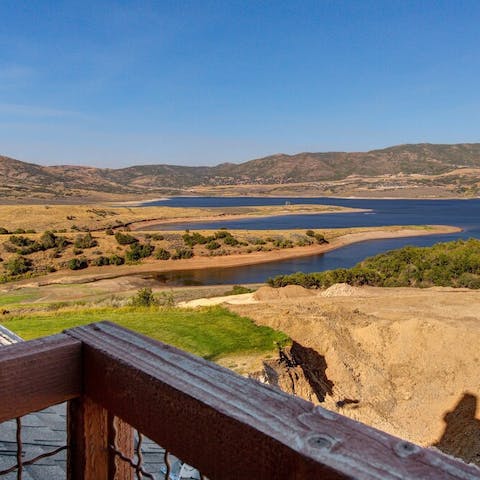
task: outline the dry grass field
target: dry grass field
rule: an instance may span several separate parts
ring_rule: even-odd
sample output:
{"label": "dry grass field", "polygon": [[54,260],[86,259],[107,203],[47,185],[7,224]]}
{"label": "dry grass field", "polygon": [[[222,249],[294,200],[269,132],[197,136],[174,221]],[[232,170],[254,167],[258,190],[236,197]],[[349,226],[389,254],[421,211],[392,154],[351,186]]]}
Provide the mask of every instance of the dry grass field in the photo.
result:
{"label": "dry grass field", "polygon": [[35,229],[38,233],[46,230],[87,231],[97,231],[109,228],[119,228],[127,225],[135,229],[143,229],[152,224],[160,224],[164,223],[224,220],[234,218],[257,217],[292,214],[312,214],[353,212],[362,210],[328,205],[298,205],[276,206],[204,208],[148,207],[140,207],[133,204],[119,206],[112,204],[93,204],[89,205],[0,205],[0,226],[11,231],[18,229]]}

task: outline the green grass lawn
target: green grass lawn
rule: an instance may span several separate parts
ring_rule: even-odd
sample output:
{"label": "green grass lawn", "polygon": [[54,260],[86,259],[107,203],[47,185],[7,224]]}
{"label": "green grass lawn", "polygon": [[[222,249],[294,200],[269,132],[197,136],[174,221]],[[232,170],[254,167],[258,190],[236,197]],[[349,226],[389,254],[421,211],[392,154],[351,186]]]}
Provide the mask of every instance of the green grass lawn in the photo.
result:
{"label": "green grass lawn", "polygon": [[4,325],[26,340],[61,332],[62,330],[98,321],[107,320],[208,359],[215,360],[228,355],[248,353],[268,353],[276,350],[276,342],[287,343],[289,338],[283,333],[267,327],[255,325],[250,319],[239,316],[221,307],[211,307],[193,310],[174,308],[141,308],[129,307],[109,308],[83,308],[14,316],[2,319]]}

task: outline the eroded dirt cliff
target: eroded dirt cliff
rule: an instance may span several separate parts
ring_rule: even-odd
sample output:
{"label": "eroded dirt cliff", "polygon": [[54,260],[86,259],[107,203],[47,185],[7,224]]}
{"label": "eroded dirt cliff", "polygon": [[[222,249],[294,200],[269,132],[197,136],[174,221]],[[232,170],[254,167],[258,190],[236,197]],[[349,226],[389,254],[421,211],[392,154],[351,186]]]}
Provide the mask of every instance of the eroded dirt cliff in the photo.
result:
{"label": "eroded dirt cliff", "polygon": [[279,360],[266,362],[262,380],[330,409],[395,435],[425,446],[433,446],[471,462],[480,463],[480,409],[478,403],[480,392],[480,291],[457,290],[437,288],[424,290],[400,288],[390,289],[362,288],[353,290],[340,289],[329,296],[320,294],[294,298],[284,298],[264,292],[256,296],[261,300],[257,304],[229,306],[235,311],[253,318],[256,322],[282,330],[291,336],[294,342],[291,349],[282,351]]}

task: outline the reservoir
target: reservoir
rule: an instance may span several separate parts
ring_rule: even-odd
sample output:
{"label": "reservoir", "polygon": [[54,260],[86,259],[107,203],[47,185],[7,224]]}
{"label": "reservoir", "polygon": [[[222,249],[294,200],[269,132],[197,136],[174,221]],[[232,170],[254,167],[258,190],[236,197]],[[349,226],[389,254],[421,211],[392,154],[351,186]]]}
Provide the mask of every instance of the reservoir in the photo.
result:
{"label": "reservoir", "polygon": [[[223,207],[297,204],[318,204],[337,205],[371,210],[369,212],[309,215],[291,215],[263,218],[168,225],[158,225],[151,228],[159,230],[212,229],[226,228],[230,230],[241,229],[259,230],[268,229],[311,229],[398,225],[450,225],[462,228],[462,232],[452,234],[367,241],[347,246],[324,254],[255,265],[231,268],[213,268],[196,271],[185,271],[155,274],[158,281],[179,285],[237,284],[263,282],[272,276],[297,272],[311,272],[339,268],[349,268],[367,257],[408,245],[429,246],[435,243],[473,237],[480,238],[480,199],[462,200],[422,200],[344,199],[324,197],[310,198],[228,197],[174,197],[166,200],[146,203],[143,205],[161,205],[175,207]],[[221,256],[217,259],[221,266]]]}

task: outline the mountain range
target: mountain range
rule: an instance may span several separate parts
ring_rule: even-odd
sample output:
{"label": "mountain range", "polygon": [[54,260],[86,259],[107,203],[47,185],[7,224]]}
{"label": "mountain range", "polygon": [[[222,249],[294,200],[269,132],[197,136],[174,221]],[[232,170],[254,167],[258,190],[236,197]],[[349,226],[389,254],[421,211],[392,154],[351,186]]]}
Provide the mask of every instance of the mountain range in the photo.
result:
{"label": "mountain range", "polygon": [[339,152],[284,154],[277,154],[236,164],[224,163],[209,167],[205,166],[141,165],[117,169],[80,166],[43,166],[0,156],[0,174],[3,180],[0,186],[0,194],[6,197],[28,197],[37,198],[83,196],[102,194],[113,196],[146,194],[150,195],[176,192],[193,187],[288,184],[318,182],[334,182],[354,176],[367,177],[414,175],[427,175],[436,176],[460,169],[480,168],[480,143],[460,144],[408,144],[364,152]]}

